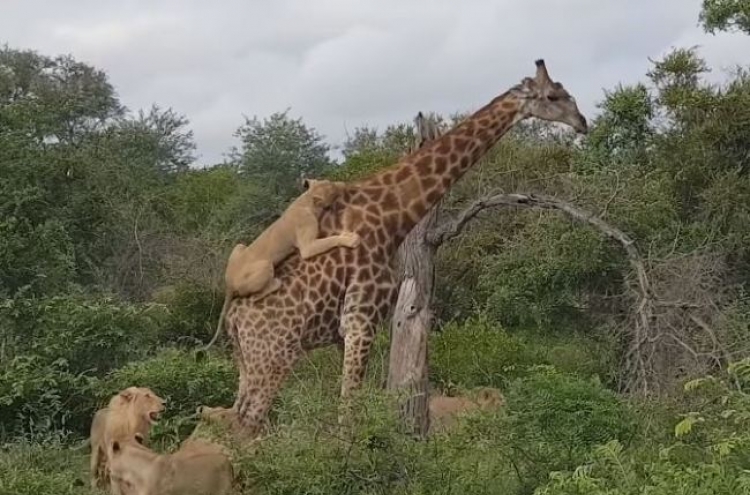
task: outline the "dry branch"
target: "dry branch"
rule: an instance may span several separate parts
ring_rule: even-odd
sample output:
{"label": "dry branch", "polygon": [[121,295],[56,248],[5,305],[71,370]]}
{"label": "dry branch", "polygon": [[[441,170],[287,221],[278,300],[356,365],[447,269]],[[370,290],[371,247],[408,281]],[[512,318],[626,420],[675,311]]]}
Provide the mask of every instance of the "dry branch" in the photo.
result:
{"label": "dry branch", "polygon": [[624,355],[621,386],[623,391],[645,395],[658,394],[677,374],[702,373],[708,369],[726,365],[731,356],[708,322],[719,314],[725,294],[721,276],[726,271],[720,256],[697,253],[670,257],[659,262],[646,260],[626,233],[591,212],[565,201],[547,196],[517,193],[513,194],[498,194],[477,200],[450,221],[428,233],[426,239],[435,249],[461,233],[467,224],[481,212],[490,208],[505,207],[560,211],[575,221],[591,226],[623,248],[635,279],[626,281],[625,293],[632,299],[631,323],[627,325],[627,348]]}
{"label": "dry branch", "polygon": [[654,341],[660,337],[654,334],[652,327],[654,300],[649,279],[644,262],[633,241],[626,233],[586,210],[559,199],[538,195],[517,193],[513,194],[498,194],[477,200],[464,210],[452,221],[429,233],[426,240],[436,247],[460,234],[469,221],[476,217],[480,212],[489,208],[503,207],[527,208],[559,211],[576,221],[592,226],[607,237],[618,242],[626,253],[628,261],[637,277],[636,292],[636,311],[637,319],[634,334],[626,360],[627,375],[634,375],[636,385],[648,394],[648,376],[652,375],[648,361],[641,349],[644,344]]}

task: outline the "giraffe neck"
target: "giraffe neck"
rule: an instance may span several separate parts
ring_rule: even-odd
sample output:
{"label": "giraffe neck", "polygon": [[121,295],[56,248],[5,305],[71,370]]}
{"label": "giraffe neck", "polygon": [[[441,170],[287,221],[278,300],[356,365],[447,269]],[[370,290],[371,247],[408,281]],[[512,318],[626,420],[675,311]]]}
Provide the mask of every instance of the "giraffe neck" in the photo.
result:
{"label": "giraffe neck", "polygon": [[447,192],[465,172],[482,158],[497,141],[519,120],[521,102],[509,92],[498,97],[440,138],[432,141],[405,158],[395,165],[358,184],[363,187],[384,187],[395,194],[397,201],[380,201],[380,208],[383,219],[393,219],[388,231],[395,236],[397,245],[420,220]]}

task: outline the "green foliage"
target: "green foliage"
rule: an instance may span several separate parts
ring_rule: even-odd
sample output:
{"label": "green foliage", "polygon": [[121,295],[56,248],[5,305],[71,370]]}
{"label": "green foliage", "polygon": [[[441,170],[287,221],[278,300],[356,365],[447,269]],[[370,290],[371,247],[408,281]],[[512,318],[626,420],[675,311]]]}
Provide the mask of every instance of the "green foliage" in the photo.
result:
{"label": "green foliage", "polygon": [[746,0],[703,0],[700,16],[700,20],[704,28],[707,32],[714,33],[718,31],[728,31],[739,30],[750,35],[750,3]]}
{"label": "green foliage", "polygon": [[[187,118],[157,106],[132,114],[125,112],[105,74],[68,56],[51,58],[30,51],[0,49],[0,344],[0,444],[21,439],[45,446],[16,443],[0,450],[0,494],[89,493],[77,480],[85,478],[85,456],[59,446],[85,436],[95,410],[121,388],[146,385],[168,400],[167,415],[154,431],[157,448],[174,447],[195,426],[197,405],[230,405],[235,396],[237,372],[230,358],[217,350],[207,355],[186,350],[211,337],[223,295],[215,287],[232,243],[252,240],[299,191],[295,183],[301,175],[354,181],[394,163],[412,146],[411,125],[395,124],[380,132],[362,127],[344,146],[341,166],[328,159],[329,147],[315,130],[282,111],[263,120],[249,119],[236,131],[240,142],[227,164],[191,169],[195,147]],[[467,414],[454,432],[416,443],[402,434],[389,397],[378,390],[386,376],[388,341],[385,331],[376,342],[365,392],[357,399],[351,430],[336,427],[342,356],[335,347],[303,358],[273,407],[271,432],[254,456],[243,451],[237,460],[247,493],[391,493],[403,495],[465,493],[577,493],[596,494],[749,493],[748,362],[730,365],[728,374],[691,381],[684,397],[638,404],[617,396],[602,385],[620,383],[622,354],[627,332],[634,274],[620,245],[552,211],[481,213],[462,235],[439,249],[435,308],[445,327],[430,340],[431,380],[446,389],[500,386],[507,402],[502,410]],[[650,275],[658,312],[678,311],[684,347],[663,337],[654,357],[665,360],[665,380],[693,373],[690,362],[718,366],[749,353],[747,290],[750,274],[750,179],[748,173],[750,122],[750,78],[741,68],[720,86],[705,81],[709,68],[694,49],[678,49],[657,61],[639,83],[606,91],[588,138],[580,143],[538,121],[516,128],[453,188],[440,213],[444,220],[491,191],[540,193],[563,198],[613,224],[634,239]],[[701,20],[707,30],[748,29],[746,1],[705,0]],[[709,253],[718,265],[694,268],[711,272],[672,300],[670,289],[688,280],[667,269],[698,252]],[[690,317],[705,311],[706,325],[693,328]],[[706,293],[722,296],[710,302],[689,298]]]}
{"label": "green foliage", "polygon": [[538,495],[558,494],[629,495],[648,493],[657,495],[679,493],[728,495],[750,493],[750,477],[747,472],[747,466],[750,461],[750,437],[747,433],[747,425],[750,420],[750,401],[746,393],[736,388],[736,380],[745,375],[744,370],[750,369],[750,362],[744,360],[732,365],[728,374],[720,378],[707,377],[687,383],[686,391],[703,406],[699,412],[689,412],[675,425],[675,437],[671,443],[664,445],[651,445],[627,448],[617,441],[609,441],[592,450],[589,461],[574,470],[553,473],[548,484],[537,491]]}
{"label": "green foliage", "polygon": [[522,341],[510,335],[501,327],[493,325],[484,316],[480,315],[461,324],[451,323],[445,326],[440,333],[430,340],[430,368],[431,380],[447,388],[456,385],[467,387],[490,386],[502,388],[508,380],[523,373],[534,360],[530,352]]}
{"label": "green foliage", "polygon": [[324,494],[335,493],[389,493],[403,485],[414,461],[410,459],[410,441],[399,433],[399,423],[393,412],[393,403],[384,397],[379,397],[371,391],[374,396],[365,401],[361,399],[355,403],[351,418],[352,425],[351,430],[337,434],[325,424],[336,425],[335,408],[328,410],[328,415],[310,417],[308,421],[300,421],[289,427],[278,427],[267,443],[263,442],[258,452],[240,464],[243,476],[252,481],[252,492],[261,494],[304,493]]}
{"label": "green foliage", "polygon": [[329,148],[315,130],[306,126],[301,118],[295,119],[290,118],[287,111],[272,114],[262,121],[255,118],[246,120],[245,124],[238,129],[235,134],[241,141],[240,149],[233,149],[232,160],[241,172],[253,180],[264,185],[265,190],[274,198],[285,200],[298,194],[299,188],[296,181],[303,177],[318,177],[325,173],[332,165],[327,155]]}
{"label": "green foliage", "polygon": [[604,100],[598,106],[604,111],[594,120],[587,144],[597,153],[599,163],[609,163],[613,161],[624,166],[632,166],[633,162],[637,163],[644,160],[646,149],[654,132],[652,121],[655,112],[654,103],[645,85],[639,84],[631,87],[624,87],[620,86],[611,92],[605,92]]}
{"label": "green foliage", "polygon": [[46,443],[55,440],[63,440],[72,432],[82,434],[93,413],[94,401],[90,394],[90,378],[80,373],[72,373],[68,363],[62,359],[50,362],[34,355],[23,355],[4,360],[0,369],[0,444],[12,439],[25,438],[32,441]]}
{"label": "green foliage", "polygon": [[615,386],[617,377],[617,365],[618,353],[617,340],[607,333],[600,337],[573,333],[562,333],[558,335],[546,335],[535,332],[514,332],[522,340],[527,349],[527,353],[534,357],[534,364],[547,364],[552,366],[560,372],[583,377],[590,377],[598,379],[606,386]]}
{"label": "green foliage", "polygon": [[92,391],[96,384],[95,378],[148,354],[158,341],[160,328],[167,315],[161,308],[151,305],[126,305],[104,298],[98,300],[72,295],[39,300],[20,299],[8,300],[0,307],[0,345],[0,440],[12,437],[30,437],[45,440],[74,433],[79,435],[85,432],[96,404]]}
{"label": "green foliage", "polygon": [[201,342],[208,342],[213,334],[223,302],[224,294],[215,292],[205,285],[186,281],[171,287],[164,288],[155,295],[155,299],[162,307],[167,316],[159,330],[159,344],[179,343],[194,346]]}
{"label": "green foliage", "polygon": [[133,305],[120,303],[108,298],[94,299],[82,296],[71,295],[39,300],[19,299],[6,301],[0,308],[0,318],[8,330],[4,337],[5,351],[11,355],[35,355],[45,363],[62,361],[75,373],[88,373],[103,374],[132,360],[143,356],[156,344],[160,326],[166,315],[162,309],[153,305]]}
{"label": "green foliage", "polygon": [[131,363],[116,370],[105,378],[96,388],[95,393],[98,399],[103,402],[119,391],[130,386],[150,387],[155,393],[167,401],[164,421],[159,423],[154,433],[154,441],[160,441],[189,433],[195,424],[194,419],[186,419],[195,413],[197,406],[204,405],[229,407],[233,403],[237,389],[237,372],[231,360],[211,353],[206,355],[172,349],[167,349],[148,359]]}
{"label": "green foliage", "polygon": [[507,389],[505,395],[510,412],[509,416],[514,428],[514,432],[522,442],[539,434],[548,442],[570,449],[584,449],[593,445],[603,443],[613,438],[627,441],[634,433],[634,419],[627,408],[616,394],[602,386],[596,379],[586,379],[558,372],[551,367],[540,366],[532,373],[513,382]]}
{"label": "green foliage", "polygon": [[88,483],[88,458],[80,452],[76,452],[63,448],[58,445],[42,446],[24,443],[19,443],[0,451],[0,493],[18,495],[86,495],[103,493],[98,490],[92,492]]}
{"label": "green foliage", "polygon": [[[585,314],[577,308],[583,307],[582,294],[610,284],[617,275],[618,262],[622,255],[597,232],[587,227],[573,225],[565,219],[546,217],[518,232],[514,245],[523,245],[526,249],[506,249],[489,258],[485,269],[479,278],[477,290],[486,295],[486,310],[491,317],[507,326],[538,327],[550,328],[555,327],[581,328],[585,324]],[[554,237],[557,241],[552,244],[543,241]]]}

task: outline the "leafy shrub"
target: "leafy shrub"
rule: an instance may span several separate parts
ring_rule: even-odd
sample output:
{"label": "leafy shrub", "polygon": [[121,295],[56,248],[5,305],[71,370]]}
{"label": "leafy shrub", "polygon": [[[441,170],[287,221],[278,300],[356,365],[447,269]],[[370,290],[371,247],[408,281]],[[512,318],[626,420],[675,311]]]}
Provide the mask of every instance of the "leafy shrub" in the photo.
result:
{"label": "leafy shrub", "polygon": [[0,443],[15,438],[23,437],[27,439],[46,443],[52,440],[65,438],[71,433],[84,433],[93,413],[94,401],[89,388],[90,379],[85,376],[71,372],[67,362],[61,359],[48,364],[39,356],[27,355],[14,358],[0,365]]}
{"label": "leafy shrub", "polygon": [[185,436],[195,424],[194,412],[199,405],[220,406],[228,407],[234,402],[237,386],[237,371],[230,359],[213,354],[207,354],[203,359],[190,352],[173,349],[167,349],[153,357],[142,361],[131,363],[115,371],[105,378],[96,389],[96,396],[103,402],[119,391],[130,386],[148,387],[167,401],[164,421],[160,422],[155,429],[153,439],[158,440],[168,436],[178,437]]}
{"label": "leafy shrub", "polygon": [[554,473],[547,484],[538,490],[538,495],[639,495],[645,493],[656,495],[670,495],[676,493],[704,495],[750,494],[750,476],[746,468],[750,462],[750,435],[747,427],[750,420],[750,395],[736,387],[750,377],[750,360],[744,360],[729,367],[729,373],[720,378],[708,377],[685,384],[691,400],[687,403],[699,409],[688,410],[674,428],[674,436],[671,441],[663,444],[649,444],[627,448],[614,440],[593,449],[587,463],[565,472]]}
{"label": "leafy shrub", "polygon": [[[581,311],[583,293],[587,290],[600,290],[618,280],[622,255],[599,233],[588,228],[572,225],[569,220],[548,216],[524,228],[506,249],[492,256],[486,263],[487,268],[478,279],[478,291],[488,294],[486,309],[490,317],[507,325],[529,327],[581,329],[582,321],[589,327],[591,322],[586,322],[587,314]],[[556,239],[551,244],[548,239]]]}
{"label": "leafy shrub", "polygon": [[121,303],[108,298],[92,298],[79,295],[69,295],[40,300],[24,299],[9,300],[0,307],[0,321],[8,329],[4,339],[10,350],[11,355],[35,355],[41,364],[64,362],[71,373],[90,373],[101,375],[130,361],[144,357],[156,344],[159,326],[164,322],[165,312],[157,306]]}
{"label": "leafy shrub", "polygon": [[223,302],[224,295],[211,290],[208,285],[191,282],[182,282],[163,290],[157,296],[157,301],[168,315],[159,331],[159,344],[185,344],[192,347],[201,342],[208,342],[213,335]]}
{"label": "leafy shrub", "polygon": [[[628,442],[636,432],[635,420],[630,411],[613,392],[604,388],[595,380],[588,380],[558,372],[553,367],[537,367],[529,376],[513,381],[506,391],[507,414],[497,427],[504,439],[505,448],[517,469],[527,491],[542,481],[550,471],[571,468],[582,462],[592,447],[614,439]],[[483,429],[482,434],[491,437],[498,434]]]}
{"label": "leafy shrub", "polygon": [[[278,426],[258,447],[257,451],[241,460],[241,470],[249,485],[248,492],[262,494],[284,494],[301,493],[316,494],[345,493],[392,493],[406,482],[415,459],[410,455],[411,441],[399,433],[399,423],[395,416],[393,402],[386,396],[373,389],[357,396],[350,418],[351,429],[340,430],[336,422],[337,402],[327,401],[323,404],[316,398],[298,403],[300,415],[293,423]],[[314,417],[305,415],[308,410],[316,410]]]}
{"label": "leafy shrub", "polygon": [[615,383],[617,370],[617,348],[614,342],[604,337],[596,339],[588,336],[575,334],[565,334],[561,336],[549,335],[544,335],[537,332],[518,332],[518,336],[524,343],[535,358],[537,364],[549,364],[559,371],[565,373],[574,374],[584,377],[596,377],[608,385]]}
{"label": "leafy shrub", "polygon": [[41,192],[32,187],[18,189],[18,185],[5,180],[0,180],[0,208],[0,239],[4,239],[0,246],[0,295],[14,296],[22,292],[38,295],[47,295],[56,294],[68,288],[75,269],[75,259],[71,240],[63,225],[55,219],[40,220],[36,225],[28,219],[15,217],[22,205],[27,206],[41,201]]}
{"label": "leafy shrub", "polygon": [[463,323],[450,323],[438,334],[431,339],[431,367],[430,372],[432,381],[447,387],[457,384],[466,387],[491,386],[503,388],[508,380],[523,373],[526,368],[535,362],[535,358],[521,340],[510,335],[501,327],[491,324],[484,315],[471,318]]}

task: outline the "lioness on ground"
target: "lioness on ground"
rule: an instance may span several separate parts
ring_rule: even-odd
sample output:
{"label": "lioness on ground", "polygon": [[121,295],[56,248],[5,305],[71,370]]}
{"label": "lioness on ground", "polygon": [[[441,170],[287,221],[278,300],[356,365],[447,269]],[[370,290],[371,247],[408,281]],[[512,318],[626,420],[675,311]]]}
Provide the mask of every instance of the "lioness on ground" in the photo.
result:
{"label": "lioness on ground", "polygon": [[223,448],[210,442],[195,440],[171,454],[158,454],[143,446],[136,437],[112,442],[110,467],[113,484],[117,484],[122,494],[129,495],[224,495],[232,493],[234,476],[231,462]]}
{"label": "lioness on ground", "polygon": [[164,409],[164,400],[148,388],[140,387],[130,387],[121,391],[110,399],[108,406],[96,412],[92,422],[90,436],[91,451],[90,468],[91,486],[103,488],[109,484],[108,453],[107,447],[113,441],[131,437],[137,433],[143,439],[147,439],[150,429]]}
{"label": "lioness on ground", "polygon": [[203,441],[208,439],[213,441],[217,441],[219,437],[231,440],[242,440],[242,429],[235,409],[231,408],[217,407],[199,406],[196,412],[200,420],[191,434],[180,444],[184,446],[194,441]]}
{"label": "lioness on ground", "polygon": [[429,401],[430,429],[431,432],[440,431],[444,431],[455,425],[457,416],[463,413],[479,409],[483,410],[487,410],[499,408],[504,402],[501,394],[499,390],[494,388],[485,387],[476,391],[476,400],[466,396],[455,397],[451,397],[440,395],[431,396]]}
{"label": "lioness on ground", "polygon": [[318,220],[323,211],[330,207],[345,187],[345,183],[322,180],[305,179],[302,186],[307,190],[290,204],[280,218],[273,223],[248,246],[237,244],[230,253],[225,272],[225,298],[215,334],[205,348],[209,348],[215,341],[220,333],[229,304],[234,297],[244,297],[255,293],[255,298],[261,298],[279,289],[281,283],[274,276],[274,267],[298,249],[302,259],[307,259],[337,247],[355,248],[360,244],[360,237],[354,232],[344,232],[340,234],[318,239],[319,229]]}

